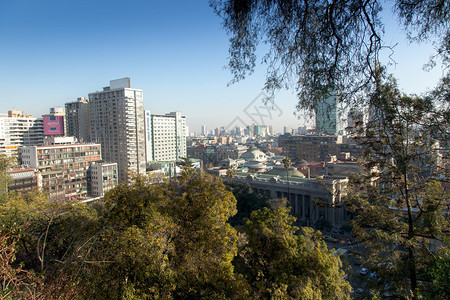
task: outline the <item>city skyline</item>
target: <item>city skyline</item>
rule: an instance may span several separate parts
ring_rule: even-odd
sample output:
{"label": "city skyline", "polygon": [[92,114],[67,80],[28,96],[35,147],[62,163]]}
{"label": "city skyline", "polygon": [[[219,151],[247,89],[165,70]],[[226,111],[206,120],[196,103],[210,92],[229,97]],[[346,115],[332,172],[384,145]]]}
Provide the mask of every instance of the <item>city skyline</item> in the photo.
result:
{"label": "city skyline", "polygon": [[[282,132],[283,126],[295,127],[304,124],[305,120],[296,118],[294,114],[297,101],[293,91],[283,91],[276,95],[274,104],[277,110],[265,113],[261,98],[261,89],[264,83],[265,66],[258,65],[253,76],[227,87],[232,78],[230,72],[223,68],[227,63],[229,41],[220,20],[209,6],[207,0],[190,2],[182,1],[161,2],[157,1],[79,1],[75,2],[53,1],[19,1],[6,1],[0,5],[0,35],[2,39],[0,80],[3,92],[0,113],[16,109],[37,117],[48,113],[50,107],[61,106],[108,85],[109,79],[130,77],[133,87],[144,90],[144,108],[156,113],[180,111],[186,116],[187,124],[191,132],[200,132],[200,126],[205,125],[210,129],[223,126],[228,127],[250,125],[255,122],[261,125],[273,125],[275,131]],[[407,93],[421,93],[435,85],[442,72],[437,66],[432,72],[426,73],[421,69],[431,54],[431,45],[406,44],[405,36],[385,10],[386,35],[385,40],[388,45],[398,44],[391,58],[397,62],[388,69],[398,78],[400,88]]]}

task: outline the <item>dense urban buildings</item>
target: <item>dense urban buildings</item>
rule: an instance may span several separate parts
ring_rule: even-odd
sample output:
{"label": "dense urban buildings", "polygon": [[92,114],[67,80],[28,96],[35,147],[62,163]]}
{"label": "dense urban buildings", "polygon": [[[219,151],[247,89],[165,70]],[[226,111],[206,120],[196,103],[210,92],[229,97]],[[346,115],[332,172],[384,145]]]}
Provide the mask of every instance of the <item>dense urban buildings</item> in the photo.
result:
{"label": "dense urban buildings", "polygon": [[281,135],[279,138],[279,144],[283,149],[284,154],[292,160],[299,160],[303,159],[307,161],[324,161],[328,159],[330,155],[338,155],[341,151],[340,145],[343,143],[343,137],[336,135]]}
{"label": "dense urban buildings", "polygon": [[61,201],[66,200],[80,199],[87,196],[88,192],[88,170],[92,162],[101,162],[101,146],[98,144],[64,144],[62,145],[34,146],[20,148],[22,163],[27,166],[34,168],[38,173],[38,182],[41,189],[48,192],[50,199]]}
{"label": "dense urban buildings", "polygon": [[117,162],[118,166],[119,182],[125,182],[129,177],[128,170],[140,174],[145,173],[146,167],[146,146],[144,116],[143,91],[139,89],[130,88],[130,77],[110,81],[110,86],[103,88],[103,91],[95,92],[89,94],[90,131],[91,138],[91,142],[101,144],[102,148],[102,156],[105,161],[113,162]]}
{"label": "dense urban buildings", "polygon": [[22,111],[15,111],[11,110],[6,114],[0,114],[0,154],[4,154],[8,156],[18,155],[18,148],[22,146],[26,146],[39,145],[43,143],[44,133],[43,122],[43,118],[34,118],[30,115],[23,114]]}
{"label": "dense urban buildings", "polygon": [[[160,115],[144,111],[143,90],[131,88],[129,77],[110,81],[110,85],[99,91],[90,93],[89,98],[81,97],[76,101],[66,103],[64,107],[51,107],[49,113],[38,119],[18,111],[11,111],[7,114],[0,114],[0,153],[10,156],[21,153],[20,162],[23,166],[10,172],[14,179],[10,186],[10,190],[21,190],[25,192],[37,187],[48,192],[52,199],[64,200],[79,199],[88,195],[99,197],[120,182],[126,182],[130,177],[130,171],[139,174],[154,170],[158,163],[169,163],[175,173],[175,163],[187,157],[186,144],[187,130],[186,118],[179,111]],[[99,157],[93,159],[91,154],[85,161],[83,149],[88,141],[96,145],[104,160]],[[75,169],[67,149],[79,149],[80,153],[74,154],[76,163],[83,160],[82,171]],[[77,178],[75,183],[72,177]]]}

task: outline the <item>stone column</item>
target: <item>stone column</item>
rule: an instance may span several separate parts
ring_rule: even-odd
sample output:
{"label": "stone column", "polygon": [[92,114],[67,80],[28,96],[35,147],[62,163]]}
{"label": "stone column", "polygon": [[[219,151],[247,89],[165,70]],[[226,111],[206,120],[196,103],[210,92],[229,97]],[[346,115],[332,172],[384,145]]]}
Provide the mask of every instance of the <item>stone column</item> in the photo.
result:
{"label": "stone column", "polygon": [[305,198],[304,195],[299,195],[301,200],[302,204],[301,216],[302,220],[306,220],[305,214],[306,210]]}
{"label": "stone column", "polygon": [[329,207],[327,208],[329,217],[329,222],[333,225],[331,226],[335,226],[335,217],[338,212],[336,211],[340,208],[334,207]]}
{"label": "stone column", "polygon": [[319,207],[318,205],[314,205],[315,213],[315,219],[313,221],[314,223],[318,221],[319,219]]}

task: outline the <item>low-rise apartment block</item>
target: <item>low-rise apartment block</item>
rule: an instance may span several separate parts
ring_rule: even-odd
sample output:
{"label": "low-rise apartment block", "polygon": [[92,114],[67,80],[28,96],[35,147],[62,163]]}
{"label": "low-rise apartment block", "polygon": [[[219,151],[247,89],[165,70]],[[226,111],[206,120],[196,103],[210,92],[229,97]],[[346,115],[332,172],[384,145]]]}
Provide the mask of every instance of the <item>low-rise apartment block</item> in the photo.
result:
{"label": "low-rise apartment block", "polygon": [[65,145],[33,146],[20,148],[22,163],[37,170],[39,178],[39,186],[43,191],[48,192],[50,199],[61,201],[73,200],[82,198],[87,196],[88,191],[87,186],[87,172],[92,162],[101,162],[101,148],[100,144],[67,144]]}
{"label": "low-rise apartment block", "polygon": [[35,169],[30,167],[23,168],[13,169],[8,172],[11,178],[11,182],[9,182],[8,187],[8,191],[12,192],[15,191],[25,194],[33,190],[38,188],[38,177],[36,174]]}
{"label": "low-rise apartment block", "polygon": [[118,184],[118,170],[117,163],[92,163],[90,169],[90,183],[91,187],[90,191],[92,196],[97,197],[103,196],[106,192],[110,190]]}

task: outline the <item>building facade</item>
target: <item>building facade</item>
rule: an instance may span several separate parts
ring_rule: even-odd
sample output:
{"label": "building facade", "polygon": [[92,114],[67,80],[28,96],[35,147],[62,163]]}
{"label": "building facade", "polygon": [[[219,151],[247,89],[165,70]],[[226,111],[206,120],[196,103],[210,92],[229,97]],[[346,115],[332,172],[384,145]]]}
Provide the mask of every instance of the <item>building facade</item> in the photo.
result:
{"label": "building facade", "polygon": [[4,154],[8,156],[17,155],[19,147],[25,146],[40,145],[43,143],[44,135],[43,122],[43,118],[34,118],[30,115],[25,115],[20,111],[9,111],[7,115],[5,114],[0,115],[0,154]]}
{"label": "building facade", "polygon": [[291,208],[291,212],[303,225],[310,226],[316,226],[322,221],[327,221],[333,228],[339,228],[348,222],[350,217],[347,212],[342,197],[342,191],[347,179],[319,180],[308,178],[298,178],[290,177],[288,183],[285,176],[274,176],[267,174],[252,174],[238,173],[233,177],[233,181],[247,183],[252,187],[253,191],[260,193],[271,199],[277,199],[284,198],[288,200],[288,204]]}
{"label": "building facade", "polygon": [[24,194],[28,193],[33,190],[38,188],[38,176],[36,176],[35,168],[25,167],[27,168],[14,169],[8,172],[12,180],[8,185],[8,191],[12,192],[16,191]]}
{"label": "building facade", "polygon": [[216,149],[216,155],[215,160],[216,164],[223,160],[228,158],[232,159],[236,159],[240,158],[240,156],[248,150],[248,147],[243,145],[218,145]]}
{"label": "building facade", "polygon": [[338,92],[332,92],[329,96],[318,102],[316,108],[316,130],[321,133],[326,134],[332,134],[336,135],[338,134],[342,135],[345,126],[343,120],[342,110],[339,103]]}
{"label": "building facade", "polygon": [[119,182],[127,181],[129,177],[128,170],[140,174],[145,173],[146,167],[146,148],[143,95],[143,91],[139,89],[130,88],[130,81],[129,77],[110,81],[110,86],[103,88],[103,91],[90,93],[89,96],[90,134],[91,142],[101,144],[102,150],[102,156],[105,161],[113,162],[117,162],[118,166]]}
{"label": "building facade", "polygon": [[101,148],[100,144],[67,144],[65,145],[33,146],[20,148],[20,152],[22,163],[37,170],[39,186],[43,191],[48,192],[50,199],[60,201],[64,201],[79,199],[87,196],[88,192],[87,183],[88,170],[92,162],[101,162]]}
{"label": "building facade", "polygon": [[283,149],[283,153],[292,160],[305,160],[309,162],[314,161],[318,162],[328,160],[330,155],[338,155],[341,151],[341,145],[343,141],[342,136],[332,135],[281,135],[279,138],[279,144]]}
{"label": "building facade", "polygon": [[44,115],[42,116],[44,125],[44,136],[65,136],[66,134],[65,112],[65,108],[57,106],[59,107],[53,107],[49,109],[49,114]]}
{"label": "building facade", "polygon": [[145,122],[146,128],[147,162],[156,161],[164,161],[169,162],[174,161],[178,161],[182,158],[187,158],[186,141],[186,118],[179,112],[173,112],[163,115],[152,114],[148,111],[145,112],[146,118]]}
{"label": "building facade", "polygon": [[206,125],[202,125],[201,128],[201,136],[207,136],[208,134]]}
{"label": "building facade", "polygon": [[89,102],[88,98],[82,97],[73,102],[65,103],[65,113],[66,131],[66,135],[76,137],[79,142],[82,143],[90,142],[90,132],[89,109]]}
{"label": "building facade", "polygon": [[104,195],[108,191],[115,187],[118,183],[118,172],[117,163],[92,163],[90,169],[90,192],[92,196],[99,197]]}

